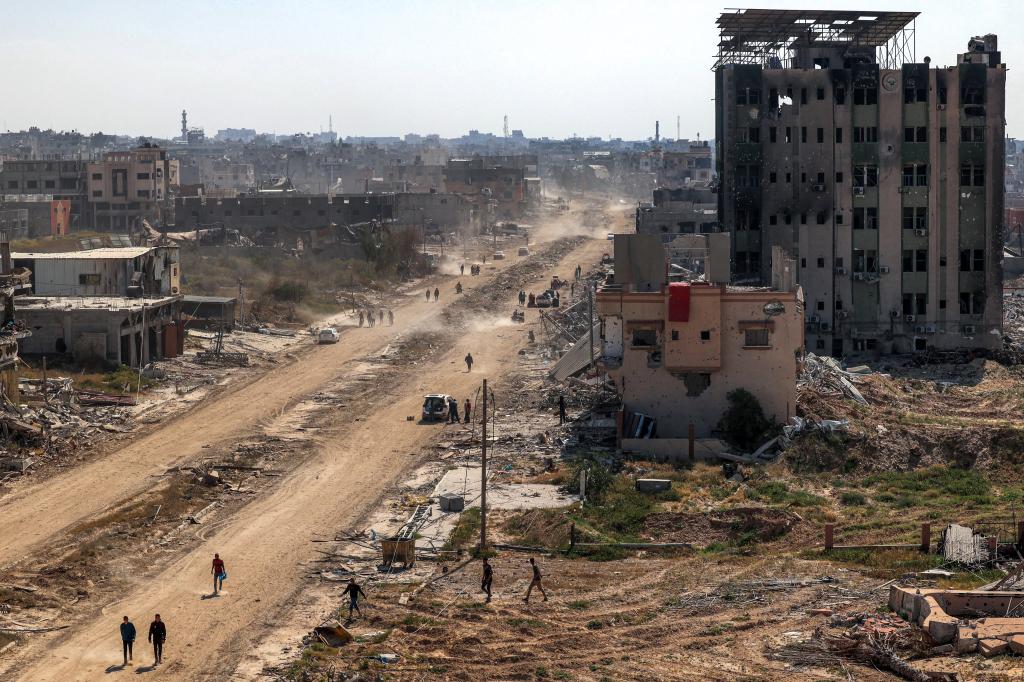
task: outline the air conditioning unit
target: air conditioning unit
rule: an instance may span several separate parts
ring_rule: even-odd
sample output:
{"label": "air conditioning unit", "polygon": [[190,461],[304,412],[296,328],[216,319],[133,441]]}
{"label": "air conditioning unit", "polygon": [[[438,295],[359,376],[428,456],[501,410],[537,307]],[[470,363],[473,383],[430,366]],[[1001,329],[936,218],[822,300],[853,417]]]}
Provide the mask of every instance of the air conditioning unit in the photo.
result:
{"label": "air conditioning unit", "polygon": [[905,319],[906,322],[911,323],[915,322],[916,318],[914,315],[906,315],[904,319]]}
{"label": "air conditioning unit", "polygon": [[942,111],[946,110],[946,104],[938,104],[937,106],[937,110]]}
{"label": "air conditioning unit", "polygon": [[844,276],[847,275],[847,269],[844,267],[836,267],[835,270],[835,274],[840,276]]}
{"label": "air conditioning unit", "polygon": [[813,185],[812,186],[812,191],[821,193],[825,191],[825,185],[823,184],[815,184]]}
{"label": "air conditioning unit", "polygon": [[936,325],[932,324],[928,324],[930,325],[926,325],[925,330],[926,333],[932,334],[936,333],[937,329]]}
{"label": "air conditioning unit", "polygon": [[962,330],[963,334],[968,336],[976,334],[976,327],[973,325],[963,325]]}
{"label": "air conditioning unit", "polygon": [[894,309],[893,308],[890,312],[890,317],[896,319],[894,318],[898,318],[900,314],[898,310]]}
{"label": "air conditioning unit", "polygon": [[855,281],[864,281],[865,279],[865,273],[859,272],[855,272],[852,277],[854,282]]}
{"label": "air conditioning unit", "polygon": [[817,324],[821,322],[820,316],[818,315],[811,315],[809,319],[812,324]]}
{"label": "air conditioning unit", "polygon": [[890,272],[890,267],[888,266],[880,266],[879,270],[881,274],[889,274]]}
{"label": "air conditioning unit", "polygon": [[921,228],[919,228],[914,230],[916,236],[927,236],[929,230]]}
{"label": "air conditioning unit", "polygon": [[849,316],[849,312],[845,310],[835,312],[838,319],[842,319],[844,320],[848,318]]}
{"label": "air conditioning unit", "polygon": [[863,187],[854,187],[853,190],[853,194],[856,196],[864,196],[865,194],[865,188]]}
{"label": "air conditioning unit", "polygon": [[915,326],[915,333],[921,334],[925,333],[926,329],[924,325],[917,325],[919,326]]}
{"label": "air conditioning unit", "polygon": [[830,330],[830,323],[827,321],[822,321],[820,324],[820,330],[823,332],[829,332]]}

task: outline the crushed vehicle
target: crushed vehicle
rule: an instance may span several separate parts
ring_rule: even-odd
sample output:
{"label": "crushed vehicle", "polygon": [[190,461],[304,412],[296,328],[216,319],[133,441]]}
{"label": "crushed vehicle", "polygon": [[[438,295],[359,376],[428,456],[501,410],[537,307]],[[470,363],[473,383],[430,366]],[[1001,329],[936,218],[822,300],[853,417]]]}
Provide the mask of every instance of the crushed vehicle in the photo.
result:
{"label": "crushed vehicle", "polygon": [[425,396],[422,411],[422,419],[426,421],[447,420],[449,416],[449,404],[453,397],[446,394],[429,394]]}

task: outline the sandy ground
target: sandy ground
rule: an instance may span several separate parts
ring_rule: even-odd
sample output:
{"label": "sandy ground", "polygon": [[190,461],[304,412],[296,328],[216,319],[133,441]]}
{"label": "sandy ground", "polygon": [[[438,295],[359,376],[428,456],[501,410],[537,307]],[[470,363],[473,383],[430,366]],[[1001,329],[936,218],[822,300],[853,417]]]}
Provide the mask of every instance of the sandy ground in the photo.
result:
{"label": "sandy ground", "polygon": [[[161,568],[153,578],[141,581],[86,622],[64,633],[45,656],[37,654],[15,673],[23,680],[99,679],[118,671],[109,665],[119,663],[116,628],[122,614],[130,614],[143,632],[153,613],[160,612],[169,627],[164,664],[154,672],[175,679],[202,679],[229,674],[240,659],[288,607],[302,580],[301,563],[313,557],[312,535],[348,526],[369,513],[385,488],[417,464],[414,454],[438,432],[405,417],[418,414],[423,393],[441,390],[460,396],[473,394],[483,376],[498,379],[509,369],[525,333],[513,328],[478,328],[467,333],[435,363],[408,369],[408,378],[398,393],[379,397],[365,412],[343,410],[318,434],[315,454],[265,495],[246,505],[191,551]],[[407,303],[396,307],[396,326],[346,331],[340,344],[315,347],[175,419],[101,459],[4,498],[0,506],[5,529],[0,539],[0,554],[8,565],[57,540],[64,529],[144,490],[169,467],[196,457],[204,447],[229,446],[336,380],[358,358],[383,347],[397,333],[435,324],[442,306],[411,294]],[[224,594],[209,599],[209,560],[215,551],[227,559],[231,578]],[[577,263],[596,260],[608,248],[605,241],[591,240],[565,257],[556,271],[563,275]],[[496,310],[509,310],[516,292],[509,291],[505,300],[495,301]],[[468,373],[461,359],[470,350],[477,362]],[[138,644],[139,665],[150,660],[144,642]],[[462,278],[465,287],[479,286],[488,279],[484,278]],[[537,279],[537,288],[552,275],[550,271]]]}

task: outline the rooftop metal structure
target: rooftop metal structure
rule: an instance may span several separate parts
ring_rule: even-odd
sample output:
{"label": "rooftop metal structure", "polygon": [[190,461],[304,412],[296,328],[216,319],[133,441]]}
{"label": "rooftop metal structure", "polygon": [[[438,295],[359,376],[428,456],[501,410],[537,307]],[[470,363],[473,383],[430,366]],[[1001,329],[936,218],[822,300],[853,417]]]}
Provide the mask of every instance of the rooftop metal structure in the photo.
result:
{"label": "rooftop metal structure", "polygon": [[883,69],[896,69],[907,63],[913,63],[916,46],[915,23],[918,12],[752,9],[731,9],[718,17],[717,24],[720,36],[714,70],[725,64],[757,64],[770,68],[789,68],[797,48],[820,47],[874,48],[877,63]]}

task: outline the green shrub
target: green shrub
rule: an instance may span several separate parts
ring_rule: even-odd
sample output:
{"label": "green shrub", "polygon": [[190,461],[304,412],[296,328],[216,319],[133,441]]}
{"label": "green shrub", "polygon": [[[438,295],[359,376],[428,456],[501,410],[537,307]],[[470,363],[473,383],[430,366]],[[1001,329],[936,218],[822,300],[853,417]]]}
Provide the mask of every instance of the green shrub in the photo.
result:
{"label": "green shrub", "polygon": [[840,494],[840,503],[845,506],[861,506],[865,505],[867,501],[865,496],[861,493],[849,491],[845,491]]}
{"label": "green shrub", "polygon": [[730,391],[726,396],[729,403],[718,425],[718,429],[723,432],[726,441],[733,445],[746,451],[753,451],[767,440],[775,426],[765,415],[757,398],[747,390],[740,388]]}

